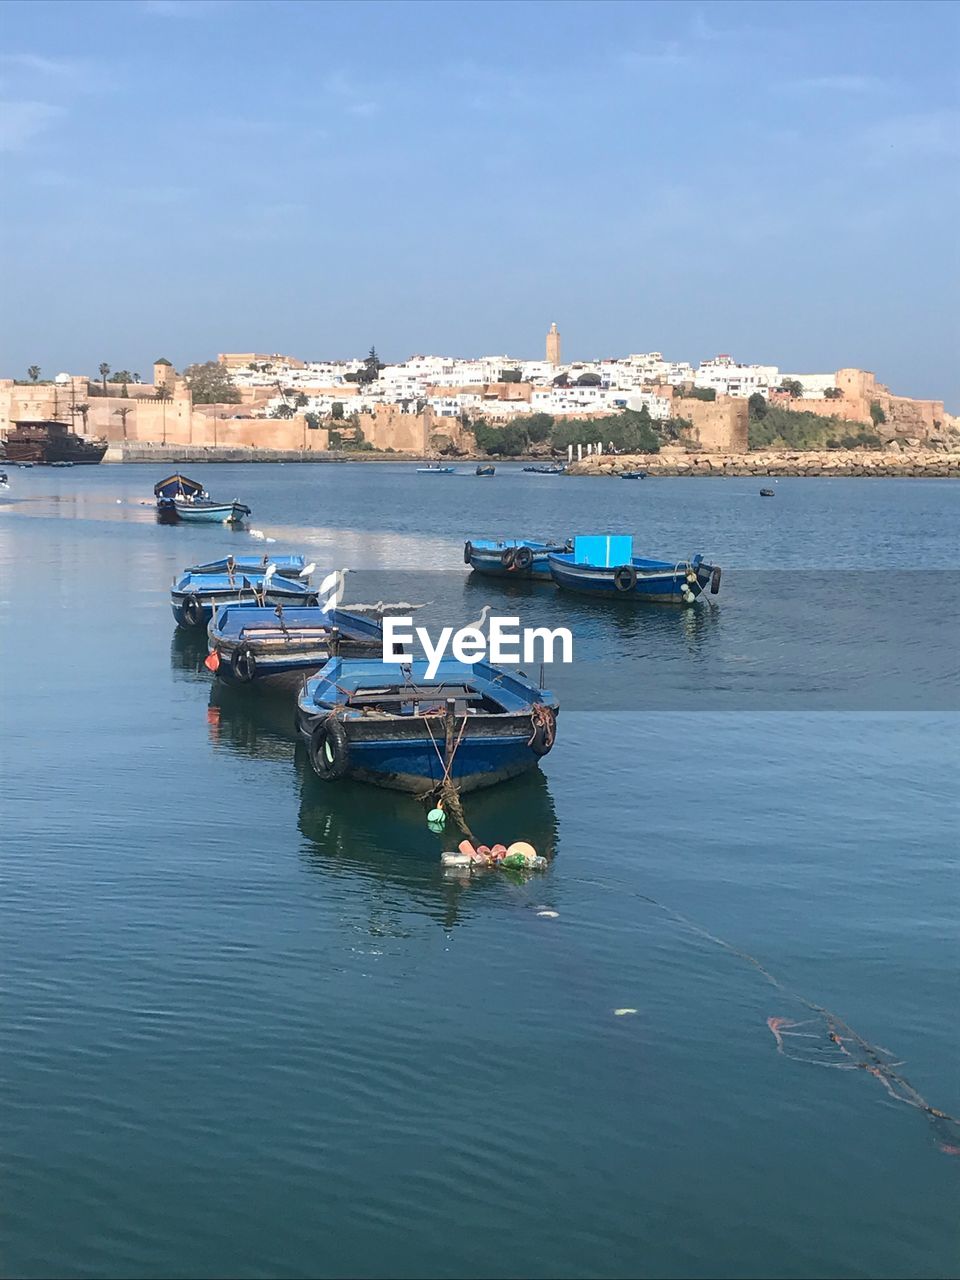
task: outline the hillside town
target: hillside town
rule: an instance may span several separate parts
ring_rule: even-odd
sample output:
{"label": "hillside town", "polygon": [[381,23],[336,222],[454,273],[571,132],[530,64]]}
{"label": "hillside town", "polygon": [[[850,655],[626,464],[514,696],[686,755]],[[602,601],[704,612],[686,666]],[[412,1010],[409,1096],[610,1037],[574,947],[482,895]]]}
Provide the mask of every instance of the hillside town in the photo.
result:
{"label": "hillside town", "polygon": [[[415,456],[545,453],[561,439],[604,442],[610,424],[626,420],[643,426],[650,441],[691,452],[738,454],[761,445],[796,444],[790,424],[815,423],[805,447],[824,446],[831,431],[840,443],[886,445],[900,440],[914,447],[948,447],[958,428],[941,401],[897,396],[866,370],[790,371],[771,365],[742,363],[725,353],[698,362],[672,361],[658,351],[585,361],[563,361],[559,327],[550,325],[542,359],[528,360],[505,354],[471,359],[421,354],[393,364],[382,362],[373,347],[366,357],[342,361],[308,360],[277,353],[226,353],[178,373],[165,357],[156,359],[149,384],[137,373],[100,364],[98,377],[61,373],[48,380],[35,365],[24,379],[0,379],[0,436],[18,421],[67,421],[78,434],[105,437],[121,453],[137,445],[324,453],[341,449]],[[770,410],[779,428],[755,432]],[[557,424],[580,425],[580,431],[557,432]]]}

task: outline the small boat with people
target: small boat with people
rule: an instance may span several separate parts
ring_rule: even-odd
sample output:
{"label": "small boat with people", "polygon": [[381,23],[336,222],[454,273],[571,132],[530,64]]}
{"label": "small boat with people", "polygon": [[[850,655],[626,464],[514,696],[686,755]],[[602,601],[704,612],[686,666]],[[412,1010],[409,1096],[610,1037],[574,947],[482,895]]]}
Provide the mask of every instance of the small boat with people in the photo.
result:
{"label": "small boat with people", "polygon": [[573,548],[571,542],[550,542],[525,539],[479,539],[466,541],[464,548],[464,561],[474,572],[497,577],[529,578],[551,581],[551,575],[548,560],[550,552],[564,552]]}
{"label": "small boat with people", "polygon": [[775,497],[775,490],[768,488],[761,488],[759,492],[761,497]]}
{"label": "small boat with people", "polygon": [[464,664],[452,659],[441,660],[432,678],[427,676],[427,661],[399,664],[334,657],[304,686],[298,698],[297,727],[315,773],[327,782],[346,777],[421,795],[449,781],[461,792],[488,787],[535,767],[554,745],[559,705],[554,695],[521,676],[483,662]]}
{"label": "small boat with people", "polygon": [[290,607],[278,602],[274,607],[247,600],[218,607],[208,629],[209,654],[204,664],[225,684],[239,686],[253,685],[266,688],[297,687],[326,664],[332,656],[383,657],[383,632],[379,621],[361,614],[338,610],[325,613],[315,607]]}
{"label": "small boat with people", "polygon": [[417,474],[440,475],[453,474],[456,469],[452,466],[442,466],[438,463],[416,468]]}
{"label": "small boat with people", "polygon": [[276,573],[283,577],[309,579],[316,567],[315,563],[306,564],[304,555],[281,555],[265,554],[261,556],[237,556],[229,555],[221,559],[188,567],[184,572],[198,575],[234,573],[251,574],[265,573],[269,565],[274,565]]}
{"label": "small boat with people", "polygon": [[319,603],[318,596],[305,580],[285,578],[274,572],[272,564],[261,574],[198,574],[187,571],[174,580],[171,591],[171,607],[178,626],[185,628],[206,627],[212,619],[214,611],[224,605],[245,602],[255,602],[261,605],[278,603],[314,607]]}
{"label": "small boat with people", "polygon": [[571,551],[549,553],[548,560],[551,575],[560,588],[585,594],[644,602],[692,605],[708,590],[716,595],[720,588],[721,568],[705,563],[702,555],[675,562],[633,556],[632,537],[621,535],[595,535],[576,537]]}
{"label": "small boat with people", "polygon": [[495,465],[483,465],[481,464],[476,467],[475,475],[478,477],[493,477],[495,474]]}
{"label": "small boat with people", "polygon": [[566,473],[566,464],[560,463],[552,463],[550,464],[534,464],[526,465],[521,469],[525,472],[544,475],[561,475]]}
{"label": "small boat with people", "polygon": [[647,472],[640,470],[633,470],[620,473],[620,478],[627,480],[641,480],[647,478]]}

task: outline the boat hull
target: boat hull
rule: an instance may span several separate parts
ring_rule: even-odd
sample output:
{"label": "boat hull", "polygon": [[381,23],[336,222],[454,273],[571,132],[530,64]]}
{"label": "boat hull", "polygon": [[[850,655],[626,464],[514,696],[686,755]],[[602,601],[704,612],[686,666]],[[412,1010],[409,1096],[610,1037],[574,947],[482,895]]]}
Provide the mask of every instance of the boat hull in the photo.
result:
{"label": "boat hull", "polygon": [[[473,571],[486,576],[511,579],[531,579],[546,582],[551,581],[549,558],[551,551],[563,550],[559,544],[550,545],[529,540],[512,540],[479,540],[465,544],[464,559]],[[529,550],[532,557],[529,564],[522,567],[515,562],[514,554],[521,549]]]}
{"label": "boat hull", "polygon": [[626,600],[632,602],[668,604],[687,607],[698,602],[710,582],[710,569],[698,568],[694,581],[689,580],[691,569],[686,565],[638,570],[635,584],[631,589],[623,590],[617,585],[618,566],[602,567],[572,563],[571,557],[550,555],[549,566],[552,578],[561,589],[608,599]]}
{"label": "boat hull", "polygon": [[179,520],[189,523],[211,523],[215,524],[240,523],[250,514],[250,509],[244,505],[236,502],[223,504],[202,505],[174,500],[173,506]]}
{"label": "boat hull", "polygon": [[483,552],[475,551],[470,558],[470,566],[473,571],[482,575],[507,579],[532,579],[548,582],[552,580],[546,553],[534,554],[533,562],[527,569],[511,568],[504,565],[498,552]]}
{"label": "boat hull", "polygon": [[[343,776],[387,788],[421,795],[442,782],[444,769],[435,744],[416,720],[408,726],[391,727],[389,738],[377,722],[345,721],[351,763]],[[461,792],[483,789],[520,775],[537,766],[539,758],[530,747],[530,719],[518,716],[514,725],[500,721],[493,732],[484,733],[481,725],[464,736],[454,757],[450,775]],[[326,718],[326,714],[307,715],[300,711],[298,718],[300,737],[308,745],[315,726]],[[439,747],[443,748],[441,726]]]}

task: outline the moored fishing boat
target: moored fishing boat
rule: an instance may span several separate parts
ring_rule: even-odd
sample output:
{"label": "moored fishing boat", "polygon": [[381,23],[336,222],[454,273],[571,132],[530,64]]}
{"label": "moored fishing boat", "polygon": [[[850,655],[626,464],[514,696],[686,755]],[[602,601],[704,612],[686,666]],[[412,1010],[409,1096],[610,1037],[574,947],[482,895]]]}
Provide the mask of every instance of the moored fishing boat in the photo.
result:
{"label": "moored fishing boat", "polygon": [[640,470],[621,472],[619,477],[626,480],[638,480],[647,478],[647,472]]}
{"label": "moored fishing boat", "polygon": [[369,617],[334,609],[328,615],[315,607],[261,606],[254,602],[243,601],[216,609],[208,631],[210,652],[205,664],[224,684],[272,687],[299,687],[305,676],[314,675],[334,655],[382,657],[383,633],[379,622]]}
{"label": "moored fishing boat", "polygon": [[251,509],[237,500],[227,503],[222,503],[207,499],[186,497],[173,499],[173,507],[180,520],[190,523],[240,523],[251,514]]}
{"label": "moored fishing boat", "polygon": [[233,573],[252,574],[265,573],[269,565],[274,565],[276,573],[285,578],[295,578],[308,579],[315,568],[315,564],[305,564],[305,557],[301,555],[277,555],[265,554],[261,556],[234,556],[230,555],[218,560],[188,567],[184,572],[199,575]]}
{"label": "moored fishing boat", "polygon": [[3,443],[3,450],[6,461],[23,464],[36,463],[53,465],[62,464],[100,464],[107,450],[107,439],[81,436],[70,430],[67,424],[56,420],[24,420],[12,423]]}
{"label": "moored fishing boat", "polygon": [[252,602],[267,604],[299,605],[313,607],[319,603],[317,595],[306,581],[284,578],[271,572],[271,566],[262,574],[197,574],[186,572],[174,580],[171,592],[171,606],[177,625],[186,628],[200,628],[210,623],[215,609],[225,605]]}
{"label": "moored fishing boat", "polygon": [[449,778],[461,792],[487,787],[531,769],[553,747],[559,706],[553,695],[520,676],[481,662],[469,666],[451,659],[441,661],[432,680],[426,677],[427,662],[401,664],[333,658],[305,685],[298,699],[297,725],[315,772],[326,781],[346,777],[423,795]]}
{"label": "moored fishing boat", "polygon": [[623,536],[576,537],[572,551],[548,554],[550,574],[559,587],[585,594],[647,602],[693,605],[708,588],[712,595],[720,590],[721,569],[705,562],[700,554],[689,560],[673,562],[632,556],[632,538]]}
{"label": "moored fishing boat", "polygon": [[495,465],[478,465],[476,468],[475,475],[479,477],[491,477],[495,475]]}
{"label": "moored fishing boat", "polygon": [[566,469],[566,465],[562,463],[556,463],[554,464],[534,464],[526,465],[521,469],[525,472],[546,475],[560,475],[565,473]]}
{"label": "moored fishing boat", "polygon": [[154,493],[158,510],[175,515],[174,503],[177,498],[191,498],[208,499],[208,495],[201,484],[179,473],[175,473],[154,485]]}
{"label": "moored fishing boat", "polygon": [[531,578],[549,581],[551,576],[548,560],[549,553],[568,551],[573,545],[568,542],[547,542],[524,539],[477,539],[466,541],[464,548],[464,562],[476,572],[490,576],[521,578]]}

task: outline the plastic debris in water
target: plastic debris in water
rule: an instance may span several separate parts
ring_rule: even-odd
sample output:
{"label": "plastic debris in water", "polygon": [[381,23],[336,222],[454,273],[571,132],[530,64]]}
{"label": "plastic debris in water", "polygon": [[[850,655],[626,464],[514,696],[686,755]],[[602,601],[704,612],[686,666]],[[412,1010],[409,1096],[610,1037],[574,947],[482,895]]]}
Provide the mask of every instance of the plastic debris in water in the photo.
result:
{"label": "plastic debris in water", "polygon": [[638,1010],[636,1008],[624,1007],[613,1009],[614,1016],[620,1017],[637,1014]]}

